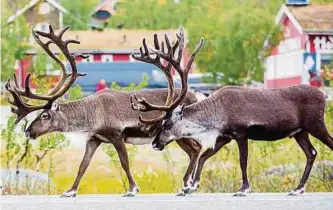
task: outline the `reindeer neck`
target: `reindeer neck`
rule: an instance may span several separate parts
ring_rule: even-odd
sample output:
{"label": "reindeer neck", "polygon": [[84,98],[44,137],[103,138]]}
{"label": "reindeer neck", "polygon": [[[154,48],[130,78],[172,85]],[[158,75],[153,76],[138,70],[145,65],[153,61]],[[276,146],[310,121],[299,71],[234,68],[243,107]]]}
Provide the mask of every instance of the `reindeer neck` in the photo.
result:
{"label": "reindeer neck", "polygon": [[207,118],[211,120],[216,118],[216,112],[213,110],[220,109],[221,109],[214,100],[214,98],[210,97],[203,100],[185,107],[183,111],[183,119],[187,120],[191,120],[193,122],[195,121],[199,123],[203,123],[207,121]]}
{"label": "reindeer neck", "polygon": [[88,98],[84,98],[79,100],[74,101],[60,104],[60,113],[62,114],[65,121],[65,132],[75,132],[86,131],[91,130],[96,122],[95,115],[96,108],[97,107],[93,106],[94,102],[93,100],[89,99],[89,96]]}

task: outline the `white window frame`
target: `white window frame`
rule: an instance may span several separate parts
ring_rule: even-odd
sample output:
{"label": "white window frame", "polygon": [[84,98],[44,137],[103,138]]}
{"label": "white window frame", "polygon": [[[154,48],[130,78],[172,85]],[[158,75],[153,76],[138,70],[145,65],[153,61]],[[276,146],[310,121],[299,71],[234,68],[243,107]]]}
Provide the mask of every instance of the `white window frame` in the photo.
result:
{"label": "white window frame", "polygon": [[112,62],[113,62],[113,55],[111,54],[102,54],[101,59],[102,62],[107,62],[105,63]]}

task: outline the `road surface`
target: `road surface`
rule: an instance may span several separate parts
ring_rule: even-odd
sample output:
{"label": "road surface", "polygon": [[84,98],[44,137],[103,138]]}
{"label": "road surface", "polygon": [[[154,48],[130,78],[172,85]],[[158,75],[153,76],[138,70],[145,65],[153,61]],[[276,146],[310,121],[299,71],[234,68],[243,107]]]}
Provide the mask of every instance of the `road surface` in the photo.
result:
{"label": "road surface", "polygon": [[238,209],[244,210],[257,209],[263,210],[282,209],[284,210],[289,209],[295,210],[299,209],[320,210],[333,210],[333,193],[309,193],[299,196],[292,197],[288,196],[284,193],[253,193],[246,197],[233,197],[230,193],[216,194],[203,194],[198,193],[185,197],[177,197],[172,194],[142,194],[135,197],[128,198],[124,198],[119,195],[80,195],[75,198],[59,198],[59,196],[1,196],[1,210],[28,209],[58,209],[62,210],[73,209],[125,209],[146,210],[155,209],[159,210],[170,209],[185,209],[187,210],[202,209],[206,210],[211,209],[225,209],[229,210]]}

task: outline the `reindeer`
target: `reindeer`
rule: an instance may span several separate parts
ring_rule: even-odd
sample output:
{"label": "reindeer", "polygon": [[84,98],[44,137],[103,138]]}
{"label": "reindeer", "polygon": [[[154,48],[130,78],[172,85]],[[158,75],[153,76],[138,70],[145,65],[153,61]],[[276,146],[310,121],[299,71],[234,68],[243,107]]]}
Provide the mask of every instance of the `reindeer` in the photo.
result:
{"label": "reindeer", "polygon": [[[13,106],[11,111],[17,115],[16,122],[17,123],[31,112],[41,110],[41,112],[32,122],[25,132],[26,136],[34,139],[45,134],[53,132],[83,132],[88,134],[84,156],[82,160],[75,180],[71,188],[64,193],[61,197],[75,197],[80,181],[86,170],[97,148],[103,143],[112,143],[118,154],[122,166],[127,176],[129,184],[129,188],[127,192],[124,196],[134,196],[139,190],[135,181],[130,171],[128,156],[125,143],[137,145],[146,144],[150,144],[156,134],[147,135],[141,129],[137,119],[140,113],[132,109],[129,103],[131,92],[114,91],[109,89],[98,92],[82,99],[70,102],[61,103],[57,100],[64,95],[74,83],[77,78],[86,75],[78,72],[76,67],[75,58],[79,56],[86,59],[86,55],[78,54],[71,55],[67,46],[71,43],[79,44],[81,42],[74,40],[69,40],[63,41],[62,36],[69,27],[62,29],[57,36],[51,25],[48,32],[32,31],[32,35],[36,41],[42,48],[62,69],[62,74],[59,81],[53,89],[47,94],[37,94],[32,92],[30,86],[30,74],[27,75],[24,90],[19,86],[15,73],[13,85],[9,79],[6,85],[6,88],[12,96],[12,100],[8,99],[9,103]],[[201,146],[194,141],[187,139],[177,139],[177,144],[190,156],[190,162],[187,170],[184,176],[184,186],[192,173],[198,158]],[[156,90],[144,90],[134,92],[140,97],[149,97],[157,104],[163,104],[165,100],[170,101],[171,99],[167,89],[158,89]],[[71,68],[71,72],[67,74],[65,66],[49,49],[49,44],[55,44],[65,56],[68,61]],[[193,93],[188,93],[184,99],[186,104],[190,104],[198,101]],[[149,61],[159,67],[170,69],[172,64],[164,66],[161,59],[157,56],[156,60]],[[29,104],[26,99],[30,99],[44,101],[44,104],[38,105]],[[157,117],[160,112],[151,113],[149,117]],[[173,49],[175,51],[178,47],[177,42]],[[154,126],[152,125],[149,130],[154,131]],[[173,85],[171,80],[169,85]],[[179,89],[176,94],[180,94]],[[40,37],[44,38],[43,42]]]}
{"label": "reindeer", "polygon": [[[161,122],[158,127],[159,132],[153,141],[152,147],[156,150],[161,150],[174,139],[183,138],[190,138],[194,139],[204,146],[210,147],[200,155],[193,178],[191,187],[183,189],[183,195],[190,194],[198,189],[200,181],[201,172],[205,161],[212,156],[233,139],[236,140],[239,150],[240,167],[242,172],[242,186],[235,196],[244,196],[250,192],[250,186],[247,176],[248,139],[259,141],[276,141],[287,137],[294,138],[306,155],[307,161],[303,175],[299,184],[289,195],[298,195],[304,193],[306,182],[308,178],[317,153],[316,149],[312,145],[309,138],[309,133],[318,139],[333,151],[333,139],[328,132],[324,120],[325,96],[318,88],[307,85],[301,85],[280,89],[253,89],[234,86],[228,86],[220,89],[205,99],[190,105],[182,104],[188,89],[187,82],[189,67],[181,68],[179,58],[175,61],[170,59],[169,61],[181,77],[182,89],[177,98],[172,101],[167,101],[164,107],[134,95],[131,97],[132,108],[143,112],[156,111],[164,111],[163,118],[147,119],[140,117],[140,122],[147,127],[152,120]],[[172,53],[167,57],[161,49],[149,49],[162,58],[175,57]],[[174,86],[169,86],[170,95],[174,94]],[[203,42],[202,38],[195,51],[199,50]],[[149,56],[149,50],[146,46],[145,56]],[[171,81],[171,74],[167,71],[166,76]],[[183,33],[182,28],[179,33]]]}

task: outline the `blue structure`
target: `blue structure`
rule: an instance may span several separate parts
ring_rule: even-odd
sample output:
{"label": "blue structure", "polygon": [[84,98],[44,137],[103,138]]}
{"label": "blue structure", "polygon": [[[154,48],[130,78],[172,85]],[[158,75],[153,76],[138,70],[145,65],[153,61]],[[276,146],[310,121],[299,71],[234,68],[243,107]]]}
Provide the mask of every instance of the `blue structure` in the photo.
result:
{"label": "blue structure", "polygon": [[286,0],[286,4],[289,5],[308,5],[309,4],[309,0]]}
{"label": "blue structure", "polygon": [[[124,87],[128,86],[132,83],[139,84],[143,79],[143,74],[145,74],[149,77],[148,84],[147,88],[167,88],[168,84],[163,72],[153,65],[145,63],[137,62],[129,62],[89,63],[84,63],[82,62],[77,64],[78,72],[87,74],[86,76],[78,78],[75,84],[79,84],[82,88],[83,92],[87,93],[91,93],[96,91],[96,86],[100,80],[104,79],[107,83],[108,88],[112,82],[116,82],[119,86]],[[180,83],[174,82],[176,83],[176,87],[180,87]],[[66,67],[69,68],[69,66]]]}

